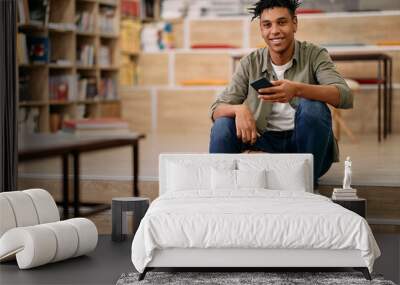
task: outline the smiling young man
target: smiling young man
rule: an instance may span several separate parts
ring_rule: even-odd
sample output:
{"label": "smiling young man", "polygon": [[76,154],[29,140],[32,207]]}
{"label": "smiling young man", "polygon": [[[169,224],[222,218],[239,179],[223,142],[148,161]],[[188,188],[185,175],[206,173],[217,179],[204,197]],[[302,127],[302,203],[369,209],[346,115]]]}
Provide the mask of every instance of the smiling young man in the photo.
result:
{"label": "smiling young man", "polygon": [[[268,47],[258,49],[242,59],[230,83],[211,106],[210,111],[211,117],[214,122],[211,132],[209,153],[238,153],[248,150],[256,150],[274,153],[312,153],[314,157],[314,181],[327,172],[333,162],[338,161],[338,147],[332,132],[331,115],[326,103],[338,108],[353,108],[353,96],[345,81],[337,71],[326,49],[307,42],[302,42],[295,40],[298,22],[296,10],[300,4],[298,0],[260,0],[251,10],[254,19],[258,17],[261,35]],[[264,76],[272,82],[272,87],[255,90],[249,84]]]}

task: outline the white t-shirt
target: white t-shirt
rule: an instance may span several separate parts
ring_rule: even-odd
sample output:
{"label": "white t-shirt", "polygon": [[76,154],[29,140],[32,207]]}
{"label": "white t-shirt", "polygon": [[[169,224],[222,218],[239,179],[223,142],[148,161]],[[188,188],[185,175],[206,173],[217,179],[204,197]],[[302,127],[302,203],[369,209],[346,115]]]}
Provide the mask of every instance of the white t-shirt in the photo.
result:
{"label": "white t-shirt", "polygon": [[[274,131],[279,131],[294,130],[294,125],[295,111],[289,103],[273,103],[271,115],[268,118],[267,130]],[[291,67],[293,63],[293,59],[287,63],[283,65],[275,65],[271,62],[273,68],[277,76],[278,80],[283,80],[285,71]]]}

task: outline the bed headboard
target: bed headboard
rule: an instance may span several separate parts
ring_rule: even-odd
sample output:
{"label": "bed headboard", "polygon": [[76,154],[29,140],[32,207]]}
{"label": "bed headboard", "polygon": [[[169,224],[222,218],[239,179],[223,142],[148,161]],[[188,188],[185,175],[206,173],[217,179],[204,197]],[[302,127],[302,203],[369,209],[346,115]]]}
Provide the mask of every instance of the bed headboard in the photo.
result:
{"label": "bed headboard", "polygon": [[179,162],[181,163],[187,161],[191,163],[210,161],[210,162],[218,160],[231,161],[235,162],[242,159],[249,160],[255,159],[265,161],[269,164],[273,165],[277,163],[286,163],[290,164],[294,162],[304,162],[304,176],[306,187],[306,191],[313,193],[313,158],[312,154],[282,154],[258,153],[230,154],[188,153],[163,153],[159,155],[159,196],[167,191],[167,170],[169,162]]}

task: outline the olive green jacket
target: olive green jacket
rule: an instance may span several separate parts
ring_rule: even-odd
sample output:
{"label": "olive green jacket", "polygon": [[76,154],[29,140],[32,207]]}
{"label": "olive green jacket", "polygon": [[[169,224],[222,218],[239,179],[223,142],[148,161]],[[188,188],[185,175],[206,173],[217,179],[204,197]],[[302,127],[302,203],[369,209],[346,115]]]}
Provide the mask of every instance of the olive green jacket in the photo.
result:
{"label": "olive green jacket", "polygon": [[[269,54],[267,48],[261,48],[254,51],[241,59],[230,83],[217,98],[210,108],[210,118],[219,104],[247,104],[253,114],[256,121],[257,130],[261,133],[265,131],[272,108],[272,103],[263,101],[258,98],[258,93],[250,85],[250,83],[262,77],[266,77],[272,80],[277,80],[276,74],[274,73]],[[326,49],[307,42],[296,41],[292,67],[285,71],[284,78],[292,81],[318,85],[333,85],[338,88],[340,95],[340,104],[336,107],[345,109],[353,107],[353,94],[343,78],[337,71]],[[333,145],[333,161],[339,161],[339,151],[336,139]],[[297,108],[299,98],[295,97],[289,102],[293,108]]]}

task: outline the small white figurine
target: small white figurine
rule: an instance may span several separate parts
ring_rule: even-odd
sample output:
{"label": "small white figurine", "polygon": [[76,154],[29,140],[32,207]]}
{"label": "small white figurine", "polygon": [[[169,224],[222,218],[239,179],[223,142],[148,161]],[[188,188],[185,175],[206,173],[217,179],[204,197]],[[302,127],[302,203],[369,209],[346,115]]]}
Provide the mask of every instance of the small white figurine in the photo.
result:
{"label": "small white figurine", "polygon": [[344,171],[343,188],[344,189],[352,189],[351,184],[352,168],[351,170],[352,162],[349,156],[348,156],[344,164],[345,166]]}

